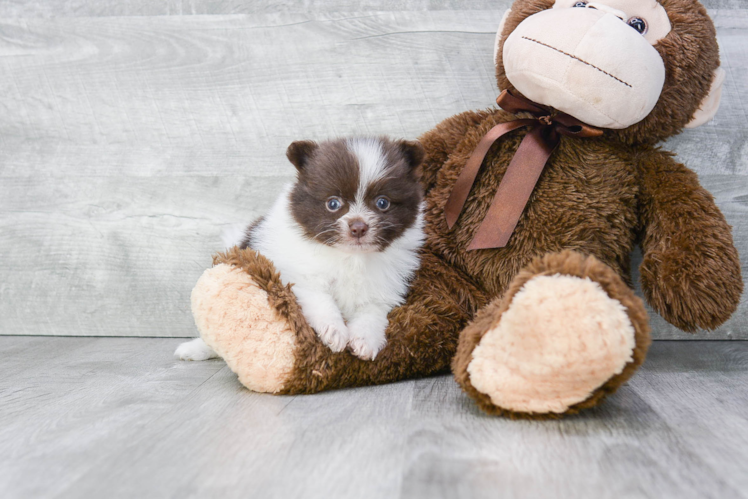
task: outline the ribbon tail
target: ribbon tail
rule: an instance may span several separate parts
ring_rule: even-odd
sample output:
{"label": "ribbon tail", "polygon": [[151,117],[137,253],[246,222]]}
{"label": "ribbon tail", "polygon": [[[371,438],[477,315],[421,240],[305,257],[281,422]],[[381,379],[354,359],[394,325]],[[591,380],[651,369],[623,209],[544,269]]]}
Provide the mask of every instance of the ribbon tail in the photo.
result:
{"label": "ribbon tail", "polygon": [[548,127],[537,127],[526,135],[510,163],[494,197],[487,213],[476,234],[468,247],[468,250],[495,248],[502,248],[507,245],[509,239],[512,234],[541,174],[548,159],[560,141],[557,134],[549,133]]}
{"label": "ribbon tail", "polygon": [[535,124],[535,120],[526,119],[502,123],[495,126],[486,133],[472,153],[465,165],[453,187],[450,196],[445,205],[444,211],[447,224],[449,229],[452,229],[458,218],[463,208],[473,184],[477,176],[483,161],[487,153],[494,142],[503,135],[519,128]]}

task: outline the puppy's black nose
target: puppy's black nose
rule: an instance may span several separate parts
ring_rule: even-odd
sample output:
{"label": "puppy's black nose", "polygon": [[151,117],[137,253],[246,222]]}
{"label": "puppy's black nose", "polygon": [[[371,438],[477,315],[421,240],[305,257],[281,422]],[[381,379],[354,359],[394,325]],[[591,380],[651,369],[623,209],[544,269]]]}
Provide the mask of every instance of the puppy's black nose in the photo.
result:
{"label": "puppy's black nose", "polygon": [[349,224],[349,229],[351,236],[357,238],[361,238],[367,234],[369,227],[366,223],[361,220],[355,220]]}

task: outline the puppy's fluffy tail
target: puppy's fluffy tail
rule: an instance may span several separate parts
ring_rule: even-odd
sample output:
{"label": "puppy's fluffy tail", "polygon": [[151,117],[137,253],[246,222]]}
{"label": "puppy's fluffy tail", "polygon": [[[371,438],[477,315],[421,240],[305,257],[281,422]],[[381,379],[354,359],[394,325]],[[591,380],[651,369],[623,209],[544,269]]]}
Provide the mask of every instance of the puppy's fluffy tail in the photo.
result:
{"label": "puppy's fluffy tail", "polygon": [[247,225],[245,224],[236,223],[227,226],[222,230],[221,237],[224,249],[229,249],[241,244],[244,240],[246,236]]}

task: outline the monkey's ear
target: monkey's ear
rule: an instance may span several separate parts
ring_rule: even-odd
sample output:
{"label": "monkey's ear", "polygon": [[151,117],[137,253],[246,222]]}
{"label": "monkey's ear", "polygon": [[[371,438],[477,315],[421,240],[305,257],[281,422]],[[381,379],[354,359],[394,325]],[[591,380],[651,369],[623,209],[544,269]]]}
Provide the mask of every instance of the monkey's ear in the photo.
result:
{"label": "monkey's ear", "polygon": [[412,169],[417,169],[422,163],[425,157],[425,148],[417,141],[411,141],[401,140],[396,143],[401,152]]}
{"label": "monkey's ear", "polygon": [[314,151],[318,149],[319,145],[313,141],[308,140],[304,141],[296,141],[290,144],[286,151],[286,155],[290,162],[296,167],[298,171],[302,171],[305,167]]}
{"label": "monkey's ear", "polygon": [[710,121],[716,114],[719,108],[722,92],[722,88],[726,75],[725,70],[720,67],[714,71],[714,77],[709,94],[703,99],[698,110],[697,110],[692,119],[684,128],[696,128]]}
{"label": "monkey's ear", "polygon": [[505,11],[502,18],[497,31],[495,39],[493,58],[495,64],[497,58],[501,40],[502,34],[508,18],[511,13],[511,7]]}

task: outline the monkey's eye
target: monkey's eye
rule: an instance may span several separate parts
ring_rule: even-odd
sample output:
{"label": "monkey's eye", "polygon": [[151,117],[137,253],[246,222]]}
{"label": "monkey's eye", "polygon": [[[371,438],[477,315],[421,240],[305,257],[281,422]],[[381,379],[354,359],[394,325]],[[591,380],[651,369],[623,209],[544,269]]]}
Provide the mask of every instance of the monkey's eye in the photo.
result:
{"label": "monkey's eye", "polygon": [[584,1],[578,1],[572,6],[575,7],[579,7],[583,8],[586,7],[588,2]]}
{"label": "monkey's eye", "polygon": [[378,209],[382,211],[383,211],[387,210],[390,206],[390,201],[386,198],[387,197],[381,196],[376,199],[375,203]]}
{"label": "monkey's eye", "polygon": [[638,33],[643,34],[647,32],[647,26],[646,21],[641,18],[637,17],[633,17],[627,21],[627,24],[636,30]]}
{"label": "monkey's eye", "polygon": [[333,197],[328,198],[326,202],[326,208],[331,212],[335,212],[339,210],[342,206],[343,204],[342,200],[338,197],[333,196]]}

